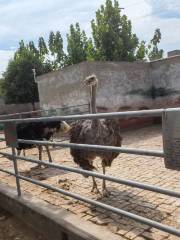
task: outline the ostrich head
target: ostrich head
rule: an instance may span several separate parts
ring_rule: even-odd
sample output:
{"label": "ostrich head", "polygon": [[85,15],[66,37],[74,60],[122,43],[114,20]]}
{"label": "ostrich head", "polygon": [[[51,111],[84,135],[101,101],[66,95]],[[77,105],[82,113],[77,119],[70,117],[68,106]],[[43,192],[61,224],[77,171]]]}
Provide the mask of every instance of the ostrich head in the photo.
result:
{"label": "ostrich head", "polygon": [[85,78],[84,83],[86,86],[91,86],[89,87],[93,86],[97,86],[98,80],[95,74],[93,74]]}

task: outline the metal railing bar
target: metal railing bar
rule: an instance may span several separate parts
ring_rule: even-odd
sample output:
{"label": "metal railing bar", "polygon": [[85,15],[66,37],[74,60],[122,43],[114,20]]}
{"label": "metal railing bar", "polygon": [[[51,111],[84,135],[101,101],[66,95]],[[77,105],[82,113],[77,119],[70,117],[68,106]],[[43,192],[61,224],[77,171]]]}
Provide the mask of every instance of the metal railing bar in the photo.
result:
{"label": "metal railing bar", "polygon": [[[38,164],[40,164],[54,168],[55,168],[71,172],[74,172],[78,174],[92,176],[109,181],[115,182],[116,183],[125,185],[142,189],[159,193],[174,197],[180,198],[180,192],[176,192],[172,190],[166,189],[148,184],[139,183],[139,182],[131,180],[129,180],[121,178],[117,178],[109,176],[103,174],[85,170],[83,170],[79,168],[68,167],[57,164],[47,162],[33,159],[16,155],[15,157],[20,160],[22,160]],[[12,159],[12,155],[7,153],[0,152],[0,154],[1,154],[11,159]]]}
{"label": "metal railing bar", "polygon": [[6,118],[11,117],[24,115],[28,114],[41,112],[45,110],[34,110],[36,111],[31,111],[18,113],[6,114],[0,115],[0,120],[2,120],[2,118]]}
{"label": "metal railing bar", "polygon": [[74,115],[61,116],[43,117],[34,118],[14,119],[8,119],[0,120],[0,123],[13,122],[19,123],[26,122],[35,122],[50,121],[69,120],[91,119],[104,118],[104,119],[115,118],[122,118],[141,117],[153,117],[162,116],[162,114],[166,111],[174,111],[172,112],[180,111],[180,108],[171,108],[169,109],[156,109],[150,110],[130,111],[120,112],[100,113],[94,114]]}
{"label": "metal railing bar", "polygon": [[131,213],[121,209],[119,209],[109,205],[93,200],[87,198],[74,193],[69,192],[62,189],[57,188],[45,183],[26,177],[19,175],[19,178],[23,180],[27,181],[40,186],[57,192],[61,194],[65,195],[83,202],[85,202],[92,205],[103,208],[104,209],[110,211],[119,215],[122,215],[126,217],[130,218],[134,220],[150,226],[166,232],[177,236],[180,236],[180,230],[174,228],[160,223],[144,217]]}
{"label": "metal railing bar", "polygon": [[[165,109],[156,109],[152,110],[145,110],[135,111],[117,112],[104,113],[90,114],[79,115],[61,116],[46,117],[32,118],[16,119],[12,119],[0,120],[0,123],[13,122],[21,123],[22,122],[32,122],[49,121],[68,120],[90,119],[105,118],[121,118],[140,117],[144,117],[153,116],[153,117],[157,116],[161,116]],[[180,110],[180,108],[174,108],[170,110],[172,110],[176,111],[177,109]]]}
{"label": "metal railing bar", "polygon": [[10,148],[9,146],[5,146],[7,147],[0,148],[0,150],[2,150]]}
{"label": "metal railing bar", "polygon": [[[64,107],[57,108],[51,109],[53,110],[56,109],[54,110],[59,109],[67,109],[76,107],[85,106],[89,106],[89,104],[87,103],[85,104],[81,104],[68,106]],[[50,109],[46,109],[48,110],[44,110],[47,111],[52,110]]]}
{"label": "metal railing bar", "polygon": [[[64,148],[86,149],[89,150],[105,151],[110,152],[108,151],[115,152],[131,154],[134,154],[147,156],[164,157],[164,152],[159,150],[153,150],[139,149],[127,148],[110,146],[98,145],[80,144],[68,143],[64,143],[62,142],[70,139],[68,139],[57,141],[52,141],[54,142],[48,141],[42,141],[32,140],[18,139],[18,142],[23,143],[41,145],[58,146]],[[4,138],[0,138],[0,140],[4,141],[6,139]]]}
{"label": "metal railing bar", "polygon": [[17,163],[16,152],[14,147],[12,147],[12,158],[11,158],[13,162],[15,174],[16,179],[16,183],[18,196],[21,196],[21,190],[19,177],[18,174],[19,176],[18,171],[18,167]]}
{"label": "metal railing bar", "polygon": [[[63,143],[64,140],[58,141],[52,141],[54,142],[48,141],[42,141],[32,140],[18,139],[18,142],[23,143],[39,145],[43,145],[56,146],[64,148],[69,148],[93,150],[100,151],[105,151],[110,152],[108,151],[115,152],[131,154],[134,154],[147,156],[164,157],[164,155],[163,151],[157,150],[136,149],[132,148],[127,148],[110,146],[98,145],[81,144],[67,143]],[[0,140],[5,140],[5,138],[0,138]],[[68,140],[70,139],[65,139]]]}
{"label": "metal railing bar", "polygon": [[96,145],[82,144],[68,143],[56,142],[44,141],[28,140],[22,139],[18,139],[18,142],[23,143],[39,145],[46,145],[53,146],[66,147],[73,148],[77,149],[102,151],[113,152],[123,153],[132,154],[142,155],[147,156],[164,157],[164,155],[163,151],[155,150],[137,149],[130,148],[116,147],[112,146]]}
{"label": "metal railing bar", "polygon": [[53,141],[54,142],[60,143],[61,142],[70,140],[68,139],[70,138],[66,138],[64,139]]}
{"label": "metal railing bar", "polygon": [[70,106],[57,108],[53,109],[46,109],[48,110],[42,109],[32,111],[24,112],[16,113],[8,114],[4,114],[0,115],[0,119],[6,117],[4,118],[10,117],[29,114],[34,113],[46,112],[51,111],[67,109],[76,107],[85,106],[89,106],[89,104],[80,104],[78,105]]}
{"label": "metal railing bar", "polygon": [[[68,196],[95,206],[103,208],[103,209],[111,211],[119,215],[124,215],[122,216],[128,217],[134,220],[136,220],[144,224],[146,224],[150,226],[177,236],[180,236],[180,230],[168,226],[149,219],[126,211],[121,209],[116,208],[100,202],[83,197],[77,194],[71,193],[66,191],[62,189],[57,188],[45,183],[43,183],[39,181],[19,175],[18,177],[23,180],[26,181],[30,182],[34,184],[57,192],[64,195]],[[11,175],[16,176],[16,174],[10,171],[0,168],[0,171]]]}
{"label": "metal railing bar", "polygon": [[0,168],[0,172],[2,172],[6,173],[10,175],[16,176],[16,174],[14,172]]}

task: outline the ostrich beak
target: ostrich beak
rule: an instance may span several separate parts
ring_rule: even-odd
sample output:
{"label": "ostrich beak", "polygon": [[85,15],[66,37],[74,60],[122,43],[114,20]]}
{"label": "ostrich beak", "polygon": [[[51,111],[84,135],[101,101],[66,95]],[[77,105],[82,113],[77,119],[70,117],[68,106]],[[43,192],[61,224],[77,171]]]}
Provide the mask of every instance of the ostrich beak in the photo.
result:
{"label": "ostrich beak", "polygon": [[64,134],[65,133],[69,132],[71,128],[69,124],[64,121],[62,121],[61,126],[61,130]]}

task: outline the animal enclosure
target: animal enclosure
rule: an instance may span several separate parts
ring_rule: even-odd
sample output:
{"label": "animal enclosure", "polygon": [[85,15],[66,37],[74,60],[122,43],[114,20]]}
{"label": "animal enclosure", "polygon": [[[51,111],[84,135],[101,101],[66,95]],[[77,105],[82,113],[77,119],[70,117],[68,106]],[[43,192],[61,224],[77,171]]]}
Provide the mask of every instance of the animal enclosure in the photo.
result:
{"label": "animal enclosure", "polygon": [[[12,154],[6,153],[1,151],[0,154],[8,158],[14,162],[15,173],[7,170],[8,169],[0,169],[0,170],[4,172],[12,175],[16,177],[17,187],[19,196],[21,193],[20,180],[24,180],[38,185],[42,187],[47,188],[65,195],[98,207],[111,211],[116,214],[125,216],[140,222],[154,227],[175,235],[180,236],[180,231],[174,228],[140,216],[118,208],[113,207],[107,204],[104,204],[99,201],[97,201],[69,192],[65,190],[54,187],[48,184],[43,183],[40,181],[29,178],[24,176],[18,172],[17,165],[17,160],[23,160],[39,164],[39,161],[34,159],[18,156],[15,155],[14,150]],[[117,178],[84,170],[73,168],[68,167],[57,164],[42,162],[43,165],[67,171],[74,172],[80,174],[84,174],[98,178],[114,182],[128,186],[134,187],[151,191],[179,198],[180,197],[180,193],[178,192],[159,187],[154,186],[147,184],[129,180],[121,178]],[[18,142],[41,145],[45,145],[66,147],[99,151],[107,151],[124,153],[140,155],[149,156],[164,157],[164,152],[155,150],[140,150],[129,148],[131,149],[120,147],[87,145],[83,144],[63,143],[50,142],[40,141],[22,140],[18,140]],[[161,109],[159,110],[149,110],[126,112],[109,113],[99,114],[92,114],[82,115],[54,117],[53,120],[75,120],[79,119],[108,118],[126,118],[134,116],[138,117],[151,116],[161,116],[165,111]],[[52,120],[52,118],[34,118],[30,119],[17,119],[1,120],[1,123],[16,122],[16,123],[23,122],[34,122]],[[179,109],[171,109],[170,111],[174,112],[179,112]],[[4,137],[0,139],[4,142]]]}

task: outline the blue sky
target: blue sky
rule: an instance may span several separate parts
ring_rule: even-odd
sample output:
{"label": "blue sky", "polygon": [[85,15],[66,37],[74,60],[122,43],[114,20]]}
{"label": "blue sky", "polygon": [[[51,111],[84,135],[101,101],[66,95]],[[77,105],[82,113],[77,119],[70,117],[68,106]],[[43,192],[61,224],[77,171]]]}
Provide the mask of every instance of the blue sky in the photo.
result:
{"label": "blue sky", "polygon": [[[81,26],[87,33],[89,35],[91,34],[90,21],[95,17],[95,12],[100,5],[106,1],[104,0],[80,0],[76,1],[72,0],[0,0],[0,14],[1,18],[0,23],[0,73],[5,70],[9,59],[10,59],[18,45],[18,43],[22,38],[26,41],[32,40],[36,42],[39,36],[42,36],[46,38],[51,30],[59,30],[65,39],[65,37],[71,23],[79,22]],[[162,36],[161,46],[166,52],[175,49],[180,49],[180,0],[119,0],[120,6],[125,8],[123,11],[132,21],[134,31],[140,39],[149,41],[153,34],[155,28],[161,28]]]}

